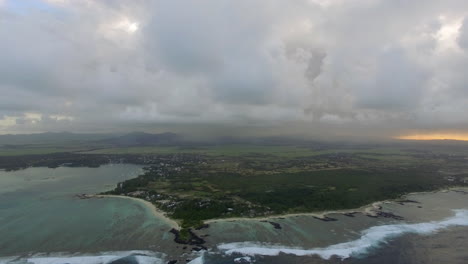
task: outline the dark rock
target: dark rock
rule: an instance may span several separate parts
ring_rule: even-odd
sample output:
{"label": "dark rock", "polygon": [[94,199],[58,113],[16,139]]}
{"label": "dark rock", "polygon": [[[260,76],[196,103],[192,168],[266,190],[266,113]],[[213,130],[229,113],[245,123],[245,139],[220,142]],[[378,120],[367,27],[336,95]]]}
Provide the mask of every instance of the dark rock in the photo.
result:
{"label": "dark rock", "polygon": [[186,240],[181,239],[180,235],[180,231],[173,228],[169,232],[175,235],[174,241],[179,244],[190,245],[195,245],[200,246],[206,242],[206,241],[199,237],[190,229],[188,231],[190,235],[190,239]]}
{"label": "dark rock", "polygon": [[374,215],[367,215],[368,217],[377,218],[389,218],[397,220],[404,220],[404,218],[400,216],[396,215],[392,213],[379,211]]}
{"label": "dark rock", "polygon": [[195,230],[200,230],[204,229],[209,228],[209,224],[205,224],[201,225],[195,228]]}
{"label": "dark rock", "polygon": [[268,223],[269,223],[276,229],[282,229],[281,225],[279,223],[268,221]]}
{"label": "dark rock", "polygon": [[193,246],[192,251],[200,252],[199,251],[203,250],[207,250],[207,248],[202,246],[197,246],[199,247],[194,247]]}
{"label": "dark rock", "polygon": [[282,229],[281,225],[278,223],[270,221],[265,220],[261,220],[260,222],[267,223],[271,224],[275,229]]}
{"label": "dark rock", "polygon": [[326,216],[322,218],[318,217],[313,216],[315,217],[314,218],[319,220],[322,221],[327,222],[338,221],[337,219],[329,217]]}
{"label": "dark rock", "polygon": [[406,199],[407,200],[400,200],[397,202],[402,203],[418,203],[419,205],[420,202],[414,200],[410,200]]}
{"label": "dark rock", "polygon": [[344,213],[343,215],[349,217],[355,217],[356,212],[352,212],[348,213]]}

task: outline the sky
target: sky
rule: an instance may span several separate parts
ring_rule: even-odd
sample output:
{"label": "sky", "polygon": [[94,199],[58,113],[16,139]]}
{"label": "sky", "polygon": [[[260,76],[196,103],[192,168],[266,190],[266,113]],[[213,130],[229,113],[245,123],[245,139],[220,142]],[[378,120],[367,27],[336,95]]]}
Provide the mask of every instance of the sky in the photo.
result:
{"label": "sky", "polygon": [[468,138],[468,0],[303,0],[287,1],[265,0],[84,0],[0,0],[0,134],[57,131],[85,132],[164,131],[235,134],[285,134],[327,138],[335,136],[390,138],[426,137],[432,135]]}

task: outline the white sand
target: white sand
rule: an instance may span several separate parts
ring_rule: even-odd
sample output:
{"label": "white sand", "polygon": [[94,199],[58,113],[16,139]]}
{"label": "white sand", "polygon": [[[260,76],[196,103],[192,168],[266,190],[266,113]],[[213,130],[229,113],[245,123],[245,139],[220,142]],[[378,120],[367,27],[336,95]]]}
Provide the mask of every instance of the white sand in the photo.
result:
{"label": "white sand", "polygon": [[154,216],[158,218],[163,220],[173,228],[177,229],[181,229],[179,223],[172,219],[167,216],[166,213],[156,208],[152,203],[142,199],[134,197],[117,195],[96,195],[92,197],[112,198],[119,198],[130,199],[141,203],[150,208]]}

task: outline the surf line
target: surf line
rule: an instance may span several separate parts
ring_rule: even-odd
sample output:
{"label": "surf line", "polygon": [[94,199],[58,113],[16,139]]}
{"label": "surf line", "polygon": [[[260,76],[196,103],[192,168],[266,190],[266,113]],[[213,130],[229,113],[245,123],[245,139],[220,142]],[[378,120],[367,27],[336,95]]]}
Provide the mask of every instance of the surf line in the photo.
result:
{"label": "surf line", "polygon": [[393,238],[406,234],[412,234],[427,235],[435,233],[443,229],[454,226],[468,226],[468,210],[463,209],[461,210],[454,210],[455,215],[444,220],[411,224],[396,224],[376,226],[363,230],[360,238],[347,242],[331,245],[327,247],[308,249],[286,247],[278,245],[274,245],[263,243],[250,242],[226,243],[217,245],[218,249],[229,255],[236,253],[248,256],[254,256],[258,255],[267,256],[276,256],[281,253],[299,256],[308,256],[317,255],[324,259],[328,260],[333,256],[343,259],[368,253],[372,248],[377,248],[383,243]]}

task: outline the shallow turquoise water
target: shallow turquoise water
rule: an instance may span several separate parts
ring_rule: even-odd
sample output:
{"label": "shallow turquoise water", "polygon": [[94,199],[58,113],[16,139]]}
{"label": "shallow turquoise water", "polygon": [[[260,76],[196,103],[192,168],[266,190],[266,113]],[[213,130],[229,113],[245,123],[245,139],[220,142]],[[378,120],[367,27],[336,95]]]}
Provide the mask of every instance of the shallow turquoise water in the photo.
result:
{"label": "shallow turquoise water", "polygon": [[119,164],[102,166],[98,168],[72,168],[62,167],[54,169],[44,168],[30,168],[23,170],[10,172],[0,171],[0,256],[19,255],[40,252],[97,252],[102,251],[144,249],[158,250],[171,238],[167,232],[170,228],[167,224],[153,216],[150,209],[140,203],[131,200],[114,198],[92,199],[80,199],[75,197],[76,194],[85,193],[91,194],[111,189],[117,182],[136,177],[142,170],[142,166]]}

